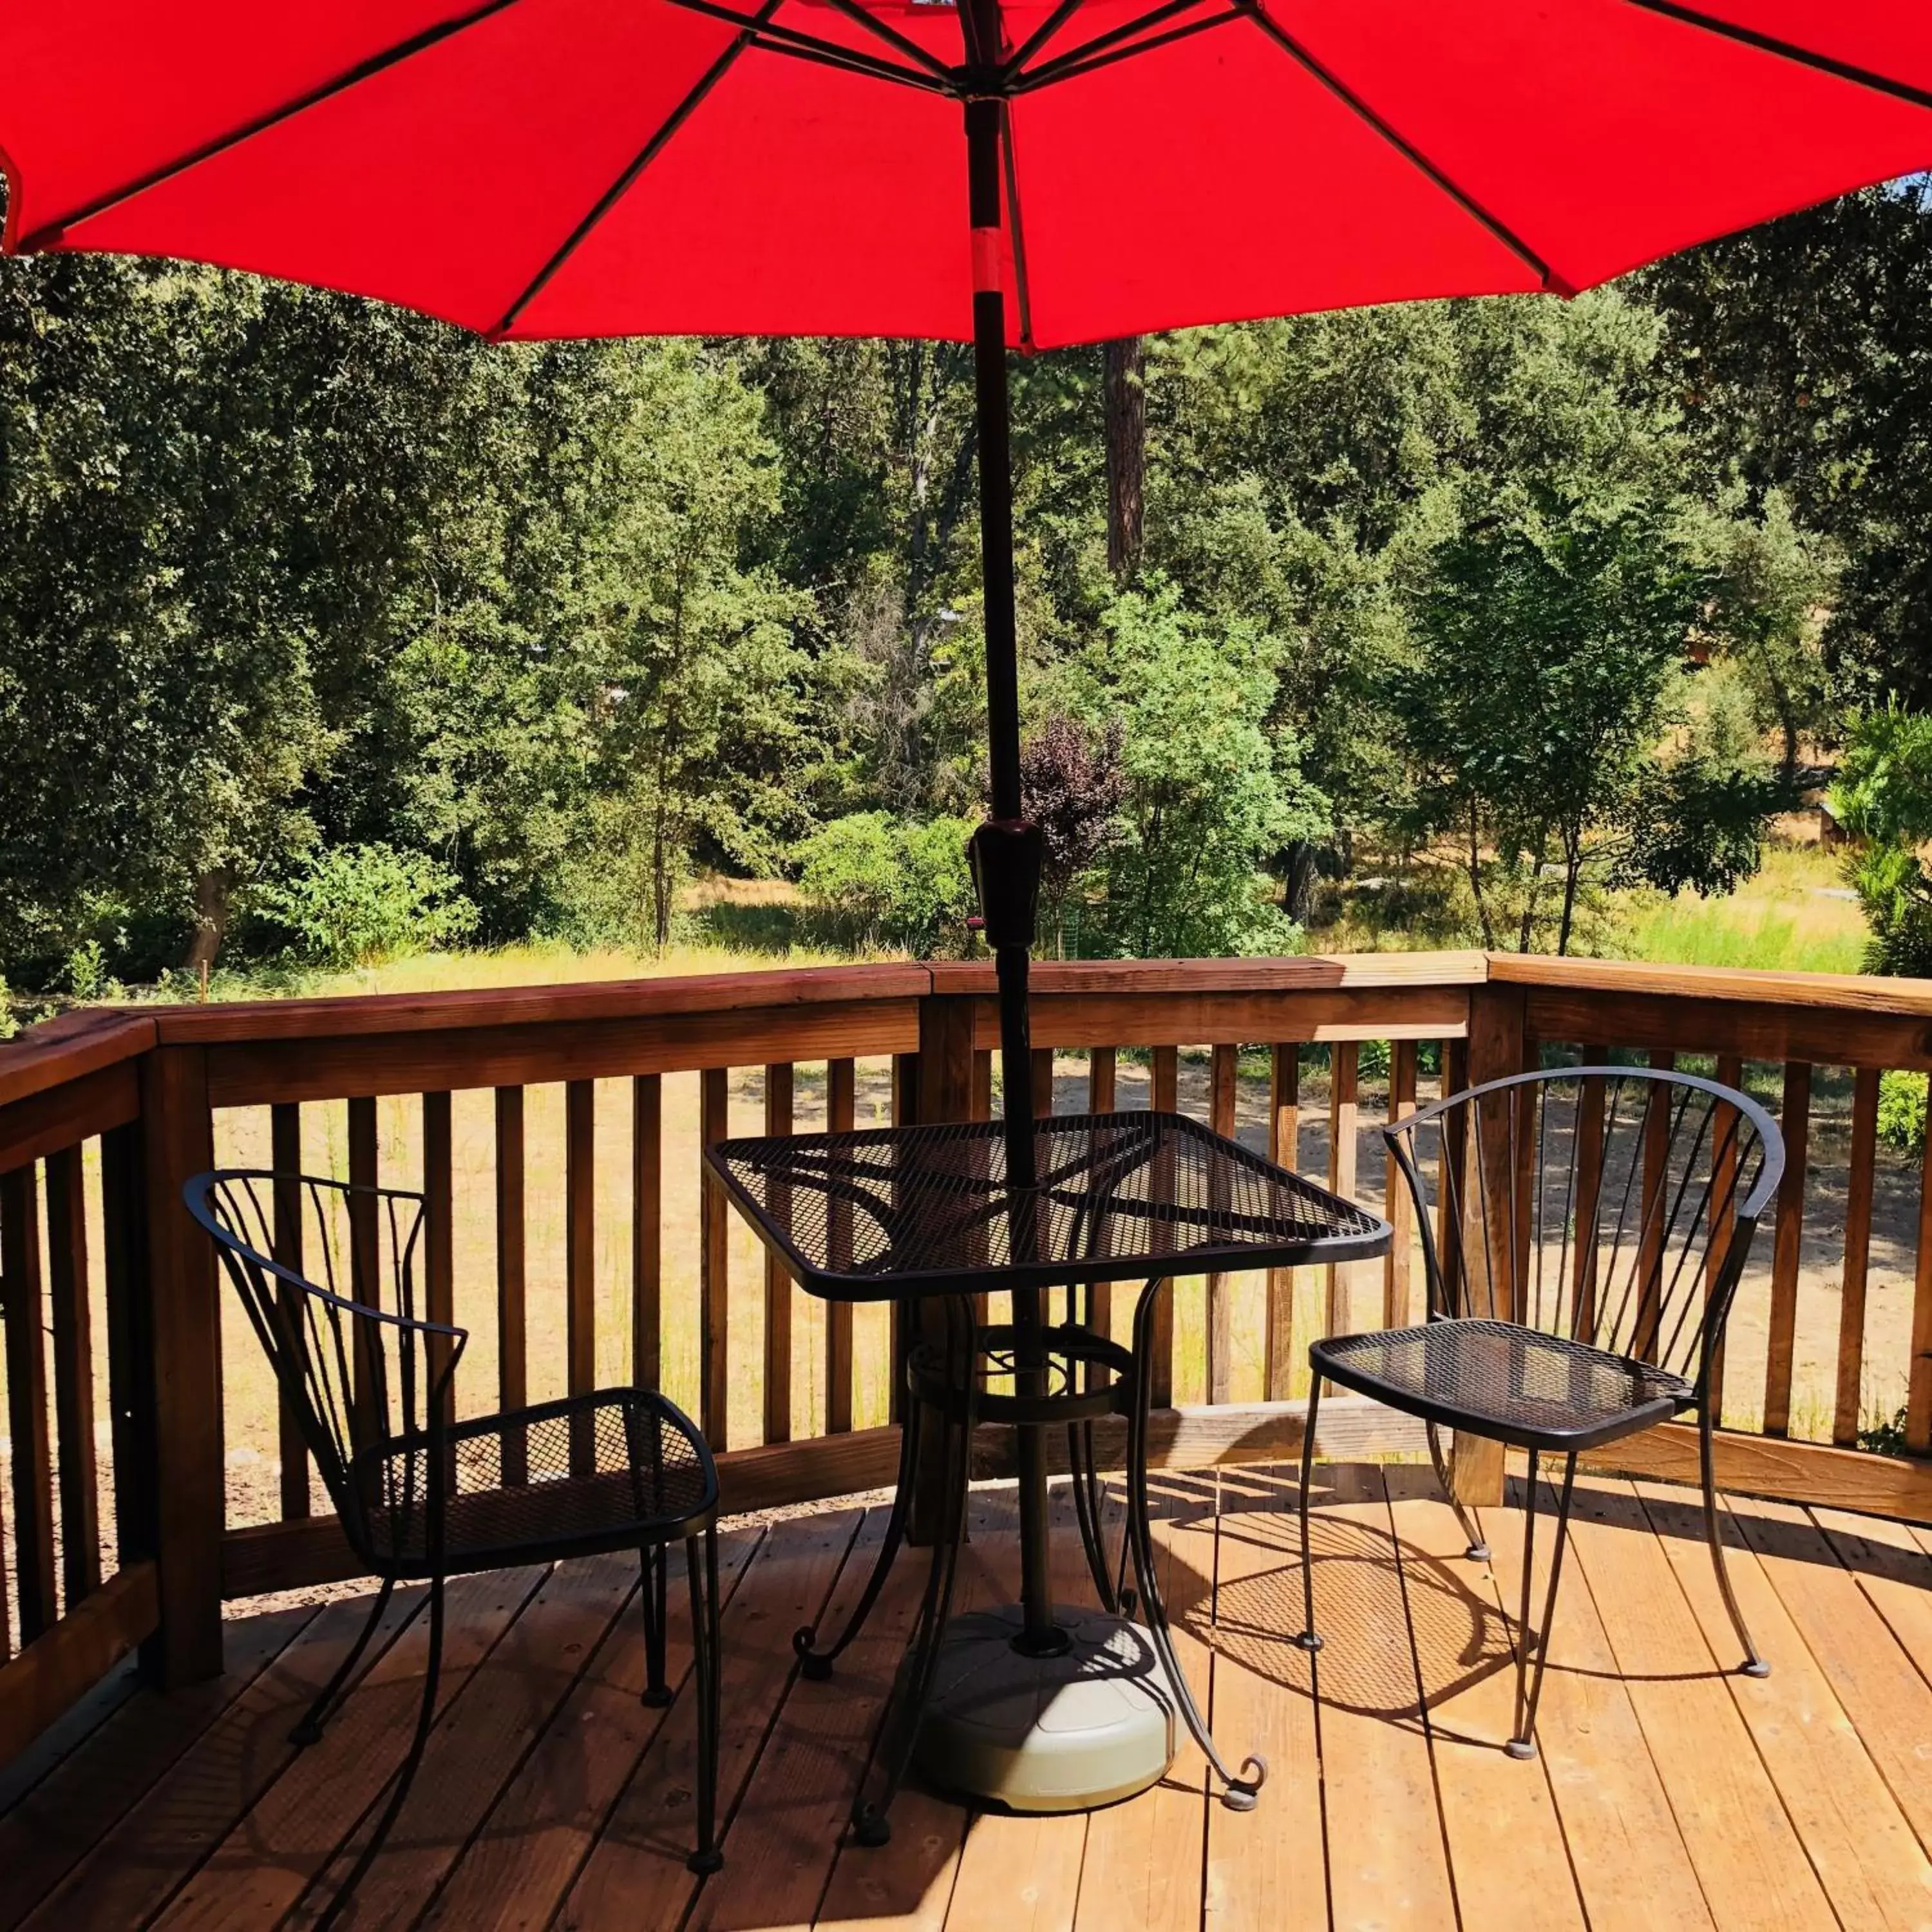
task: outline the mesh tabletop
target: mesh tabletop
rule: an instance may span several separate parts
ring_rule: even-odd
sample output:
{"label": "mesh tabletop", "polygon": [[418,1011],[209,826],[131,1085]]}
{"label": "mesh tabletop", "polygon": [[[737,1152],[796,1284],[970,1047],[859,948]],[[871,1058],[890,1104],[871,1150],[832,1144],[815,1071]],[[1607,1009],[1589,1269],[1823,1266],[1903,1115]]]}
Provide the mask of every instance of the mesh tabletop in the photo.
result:
{"label": "mesh tabletop", "polygon": [[706,1150],[706,1160],[757,1232],[808,1292],[838,1300],[878,1300],[934,1293],[1303,1264],[1382,1252],[1390,1232],[1382,1220],[1177,1114],[1138,1112],[1045,1118],[1035,1124],[1036,1187],[1022,1192],[1006,1186],[1003,1126],[989,1122],[725,1141]]}

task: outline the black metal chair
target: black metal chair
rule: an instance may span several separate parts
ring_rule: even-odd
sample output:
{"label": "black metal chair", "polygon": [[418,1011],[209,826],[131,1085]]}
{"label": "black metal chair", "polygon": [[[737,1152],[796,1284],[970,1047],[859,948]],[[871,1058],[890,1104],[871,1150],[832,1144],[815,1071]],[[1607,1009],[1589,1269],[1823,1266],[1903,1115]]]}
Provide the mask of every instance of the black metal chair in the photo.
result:
{"label": "black metal chair", "polygon": [[[380,1821],[317,1926],[326,1932],[355,1891],[398,1815],[420,1762],[436,1710],[447,1578],[454,1574],[638,1548],[649,1706],[672,1702],[665,1661],[668,1545],[684,1541],[692,1607],[698,1756],[695,1873],[718,1869],[716,1799],[720,1709],[716,1462],[697,1429],[675,1406],[653,1390],[613,1388],[458,1423],[452,1418],[452,1378],[468,1333],[422,1315],[414,1264],[424,1220],[422,1195],[292,1174],[226,1169],[196,1176],[183,1189],[188,1210],[214,1239],[358,1557],[381,1582],[364,1628],[290,1737],[298,1747],[314,1743],[368,1644],[399,1580],[428,1581],[429,1641],[420,1712],[410,1750]],[[321,1286],[286,1261],[306,1250],[321,1260]]]}
{"label": "black metal chair", "polygon": [[[1454,1094],[1383,1130],[1414,1202],[1424,1253],[1429,1305],[1423,1326],[1325,1339],[1310,1348],[1312,1382],[1299,1503],[1306,1625],[1298,1641],[1317,1651],[1309,1532],[1310,1480],[1320,1393],[1329,1381],[1423,1419],[1439,1479],[1450,1486],[1438,1432],[1442,1426],[1528,1451],[1528,1482],[1512,1757],[1534,1757],[1533,1729],[1562,1568],[1578,1455],[1696,1409],[1706,1532],[1720,1592],[1744,1654],[1744,1674],[1766,1676],[1727,1577],[1714,1492],[1709,1390],[1729,1312],[1760,1217],[1779,1184],[1785,1160],[1778,1128],[1757,1102],[1708,1079],[1670,1071],[1596,1066],[1526,1073]],[[1556,1528],[1540,1630],[1530,1625],[1538,1459],[1546,1454],[1564,1459]],[[1472,1559],[1486,1560],[1490,1551],[1450,1491]]]}

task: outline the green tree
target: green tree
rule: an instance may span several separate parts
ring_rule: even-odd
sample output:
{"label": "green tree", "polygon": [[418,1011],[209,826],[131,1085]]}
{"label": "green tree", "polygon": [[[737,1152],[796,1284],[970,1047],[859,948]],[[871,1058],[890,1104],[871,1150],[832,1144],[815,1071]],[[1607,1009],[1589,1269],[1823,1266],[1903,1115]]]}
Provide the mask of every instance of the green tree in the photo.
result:
{"label": "green tree", "polygon": [[1138,956],[1214,955],[1292,950],[1298,934],[1264,892],[1262,868],[1283,844],[1323,821],[1327,802],[1302,782],[1287,735],[1267,734],[1279,645],[1249,624],[1216,625],[1186,610],[1173,586],[1156,583],[1146,592],[1124,593],[1110,606],[1094,638],[1066,668],[1070,706],[1098,730],[1119,730],[1127,832],[1105,853],[1104,934],[1118,950]]}
{"label": "green tree", "polygon": [[1418,613],[1422,658],[1398,686],[1397,700],[1416,776],[1415,809],[1421,830],[1460,838],[1486,944],[1495,946],[1503,916],[1496,892],[1507,892],[1520,950],[1532,950],[1551,870],[1558,880],[1556,950],[1568,952],[1586,862],[1605,836],[1658,804],[1645,793],[1657,773],[1652,754],[1668,718],[1667,704],[1705,586],[1655,503],[1586,502],[1540,492],[1474,517],[1437,552],[1435,578]]}
{"label": "green tree", "polygon": [[1848,862],[1848,874],[1871,928],[1864,963],[1867,971],[1892,975],[1932,976],[1932,876],[1918,856],[1918,848],[1932,834],[1932,716],[1907,711],[1895,702],[1857,719],[1850,736],[1832,804],[1843,825],[1864,843]]}

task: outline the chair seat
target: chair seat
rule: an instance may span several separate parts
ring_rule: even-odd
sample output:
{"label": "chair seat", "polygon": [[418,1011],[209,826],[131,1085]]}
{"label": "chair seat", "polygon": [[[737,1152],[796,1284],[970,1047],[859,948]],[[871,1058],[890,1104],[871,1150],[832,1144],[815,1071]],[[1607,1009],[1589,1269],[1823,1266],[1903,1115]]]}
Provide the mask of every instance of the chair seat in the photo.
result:
{"label": "chair seat", "polygon": [[[662,1542],[692,1534],[715,1514],[718,1495],[716,1460],[693,1424],[665,1398],[648,1390],[609,1389],[460,1423],[446,1433],[452,1479],[445,1527],[443,1568],[450,1571],[484,1569]],[[430,1457],[427,1437],[387,1438],[356,1460],[351,1480],[367,1498],[368,1553],[380,1568],[398,1576],[429,1574],[426,1514]]]}
{"label": "chair seat", "polygon": [[1338,1384],[1436,1423],[1526,1448],[1565,1452],[1594,1447],[1652,1426],[1695,1405],[1692,1384],[1654,1366],[1503,1321],[1470,1318],[1442,1320],[1409,1328],[1328,1339],[1312,1345],[1310,1359],[1316,1372]]}

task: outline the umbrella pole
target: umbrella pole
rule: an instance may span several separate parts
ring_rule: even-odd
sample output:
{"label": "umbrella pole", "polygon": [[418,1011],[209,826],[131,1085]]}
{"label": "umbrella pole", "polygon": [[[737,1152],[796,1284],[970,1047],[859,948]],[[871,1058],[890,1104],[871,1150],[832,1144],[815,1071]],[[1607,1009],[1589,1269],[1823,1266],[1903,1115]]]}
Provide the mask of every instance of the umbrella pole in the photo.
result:
{"label": "umbrella pole", "polygon": [[[965,106],[973,250],[976,401],[983,602],[992,814],[974,833],[970,848],[986,937],[994,952],[999,992],[1006,1174],[1015,1202],[1009,1237],[1014,1258],[1022,1259],[1036,1238],[1033,1203],[1024,1192],[1036,1185],[1028,993],[1029,953],[1036,925],[1041,856],[1040,832],[1024,819],[1022,789],[1008,386],[1000,230],[1004,103],[978,98]],[[1068,1644],[1053,1621],[1048,1556],[1046,1457],[1042,1430],[1020,1427],[1018,1447],[1024,1628],[1016,1645],[1034,1654],[1056,1654]],[[1043,1396],[1046,1384],[1040,1291],[1013,1291],[1018,1393]]]}

